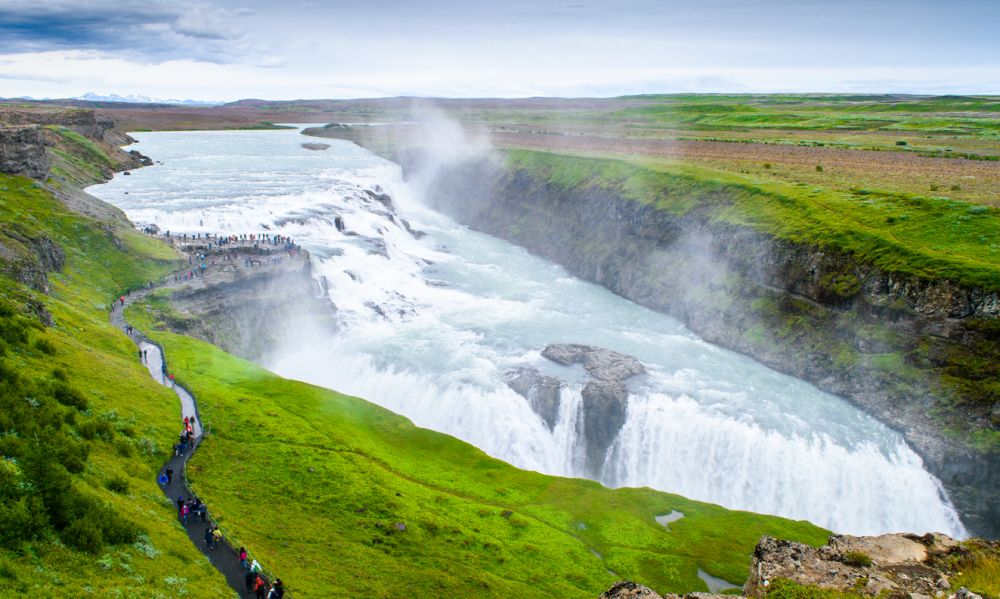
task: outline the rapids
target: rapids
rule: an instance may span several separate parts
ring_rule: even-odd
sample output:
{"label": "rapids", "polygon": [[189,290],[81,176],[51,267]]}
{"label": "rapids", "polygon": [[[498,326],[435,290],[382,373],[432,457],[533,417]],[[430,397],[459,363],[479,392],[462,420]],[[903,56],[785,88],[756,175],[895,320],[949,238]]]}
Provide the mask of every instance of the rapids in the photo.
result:
{"label": "rapids", "polygon": [[[185,233],[277,233],[290,236],[311,252],[315,276],[324,278],[327,298],[337,307],[340,333],[323,339],[304,328],[293,347],[275,347],[264,364],[277,373],[363,397],[404,415],[419,425],[457,436],[516,466],[564,476],[584,476],[579,428],[584,370],[559,366],[542,358],[539,351],[550,343],[580,343],[609,348],[642,359],[649,373],[629,382],[630,398],[626,424],[607,454],[599,480],[610,486],[647,486],[730,507],[809,520],[839,532],[860,534],[939,531],[962,537],[966,532],[938,481],[896,433],[843,400],[700,339],[674,319],[629,302],[511,244],[471,230],[423,206],[394,165],[348,142],[325,140],[332,146],[326,151],[306,151],[297,130],[212,132],[136,133],[139,150],[164,164],[141,169],[87,191],[123,209],[134,222]],[[527,364],[566,381],[557,422],[552,431],[504,381],[504,372]],[[371,196],[383,192],[392,197],[394,212]],[[335,216],[343,218],[344,231],[337,230]]]}

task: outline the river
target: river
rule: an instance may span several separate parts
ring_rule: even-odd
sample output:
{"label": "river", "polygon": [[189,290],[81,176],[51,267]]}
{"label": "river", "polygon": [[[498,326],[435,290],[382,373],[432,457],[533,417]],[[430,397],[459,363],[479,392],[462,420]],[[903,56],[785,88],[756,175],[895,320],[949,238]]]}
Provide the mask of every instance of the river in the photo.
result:
{"label": "river", "polygon": [[[958,537],[967,534],[941,486],[899,435],[844,400],[698,338],[675,319],[629,302],[507,242],[473,231],[423,206],[403,181],[397,166],[350,143],[330,140],[328,150],[312,151],[300,147],[307,139],[295,131],[176,132],[136,133],[138,150],[161,162],[87,191],[123,209],[136,224],[154,223],[174,233],[274,233],[290,236],[312,253],[315,276],[325,278],[327,295],[338,311],[339,334],[321,339],[305,328],[291,346],[275,348],[263,364],[276,373],[362,397],[410,418],[415,424],[459,437],[518,467],[564,476],[584,476],[579,428],[584,369],[556,366],[539,352],[549,343],[581,343],[610,349],[640,358],[649,373],[630,381],[627,421],[607,454],[599,479],[608,486],[647,486],[734,508],[809,520],[838,532],[858,534],[941,531]],[[505,371],[528,365],[565,380],[557,422],[551,429],[504,380]],[[392,196],[395,215],[364,190]],[[343,232],[335,226],[334,216],[343,218]]]}

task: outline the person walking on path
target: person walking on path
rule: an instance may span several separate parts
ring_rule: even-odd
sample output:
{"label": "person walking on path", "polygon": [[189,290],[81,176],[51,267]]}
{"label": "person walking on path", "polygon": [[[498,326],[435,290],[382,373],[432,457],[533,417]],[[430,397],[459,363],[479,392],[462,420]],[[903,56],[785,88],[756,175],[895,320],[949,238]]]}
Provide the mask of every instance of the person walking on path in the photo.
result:
{"label": "person walking on path", "polygon": [[172,484],[173,470],[172,468],[167,468],[165,472],[165,475],[167,480],[167,484]]}
{"label": "person walking on path", "polygon": [[205,529],[204,536],[204,542],[208,550],[214,549],[213,542],[213,529],[210,525]]}
{"label": "person walking on path", "polygon": [[256,574],[254,581],[254,589],[255,595],[257,599],[265,599],[266,594],[267,590],[267,585],[263,578],[260,574]]}
{"label": "person walking on path", "polygon": [[248,569],[248,565],[247,560],[248,555],[245,547],[241,546],[239,550],[238,554],[240,561],[240,567],[245,570]]}
{"label": "person walking on path", "polygon": [[268,595],[268,599],[282,599],[284,595],[284,590],[282,581],[276,578],[271,589]]}
{"label": "person walking on path", "polygon": [[187,503],[183,503],[180,509],[182,524],[187,527],[188,521],[188,516],[190,512],[190,507]]}
{"label": "person walking on path", "polygon": [[144,357],[143,350],[139,349],[138,352],[138,358],[142,361],[144,362]]}
{"label": "person walking on path", "polygon": [[219,528],[216,526],[213,530],[213,549],[217,547],[223,541],[223,536]]}
{"label": "person walking on path", "polygon": [[[170,478],[166,472],[165,473],[161,473],[158,479],[158,483],[161,488],[165,488],[170,482]],[[168,471],[169,473],[169,468]]]}

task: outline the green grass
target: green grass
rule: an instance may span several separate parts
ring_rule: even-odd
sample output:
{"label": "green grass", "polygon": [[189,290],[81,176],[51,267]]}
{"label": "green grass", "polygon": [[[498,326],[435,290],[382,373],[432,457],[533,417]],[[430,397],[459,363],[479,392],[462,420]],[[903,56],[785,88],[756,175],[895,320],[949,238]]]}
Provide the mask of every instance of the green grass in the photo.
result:
{"label": "green grass", "polygon": [[[8,593],[27,596],[219,596],[227,594],[225,582],[206,560],[197,555],[174,516],[174,510],[155,484],[155,475],[173,441],[180,415],[177,399],[154,382],[135,358],[133,343],[108,323],[106,307],[114,293],[165,273],[169,251],[137,252],[151,246],[130,233],[70,212],[34,182],[0,174],[0,241],[7,251],[1,261],[8,275],[31,257],[30,241],[45,237],[62,246],[67,259],[61,273],[50,273],[51,296],[32,291],[8,276],[0,276],[0,478],[0,522],[0,584]],[[81,520],[92,524],[86,545],[77,533]],[[54,324],[45,327],[38,314],[50,313]]]}
{"label": "green grass", "polygon": [[841,191],[780,182],[675,163],[660,163],[636,157],[632,160],[590,157],[526,150],[507,151],[509,166],[531,172],[536,178],[556,186],[579,189],[595,186],[617,191],[624,198],[650,204],[679,216],[698,210],[715,220],[746,226],[792,241],[829,247],[849,253],[886,271],[913,275],[927,279],[949,279],[965,285],[991,291],[1000,290],[1000,210],[939,197],[886,193],[867,190]]}
{"label": "green grass", "polygon": [[[178,379],[198,396],[203,422],[212,432],[191,462],[190,475],[198,493],[212,506],[230,537],[249,548],[300,596],[371,596],[595,597],[619,578],[635,579],[666,593],[705,590],[697,568],[738,584],[745,580],[751,551],[763,533],[822,545],[829,533],[807,523],[735,511],[648,489],[611,490],[591,481],[554,477],[518,470],[452,437],[415,427],[410,421],[362,400],[282,378],[199,341],[165,332],[155,332]],[[169,309],[161,299],[128,313],[140,329],[152,330]],[[686,514],[668,530],[656,523],[654,517],[675,510]]]}
{"label": "green grass", "polygon": [[993,138],[1000,132],[1000,97],[979,97],[903,98],[880,96],[826,96],[803,94],[797,95],[708,95],[645,96],[638,98],[646,102],[611,113],[609,117],[648,126],[667,127],[692,131],[776,129],[794,131],[902,131]]}

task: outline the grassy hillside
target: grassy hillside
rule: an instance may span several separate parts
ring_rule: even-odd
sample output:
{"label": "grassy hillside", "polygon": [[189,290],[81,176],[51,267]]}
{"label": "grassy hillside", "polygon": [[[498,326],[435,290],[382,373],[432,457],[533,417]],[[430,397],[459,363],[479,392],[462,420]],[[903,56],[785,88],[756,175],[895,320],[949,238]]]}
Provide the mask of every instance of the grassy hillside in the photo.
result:
{"label": "grassy hillside", "polygon": [[849,252],[885,270],[933,279],[944,278],[992,291],[1000,290],[1000,209],[938,197],[860,189],[845,191],[774,181],[751,173],[733,174],[686,164],[664,164],[637,156],[629,160],[512,149],[507,154],[511,167],[530,170],[544,180],[562,187],[600,186],[618,191],[624,196],[680,215],[696,209],[709,211],[714,219],[746,225],[784,239],[826,246]]}
{"label": "grassy hillside", "polygon": [[[370,596],[595,597],[619,577],[640,580],[663,592],[705,590],[698,569],[740,584],[745,578],[751,551],[762,533],[820,544],[828,533],[807,523],[734,511],[647,489],[609,490],[591,481],[559,478],[518,470],[452,437],[415,427],[408,420],[362,400],[279,377],[199,341],[165,332],[156,333],[179,380],[196,394],[209,435],[189,465],[193,485],[212,507],[230,537],[250,548],[300,596]],[[145,308],[130,309],[129,316],[142,330],[155,330],[167,307],[163,300],[154,300]],[[653,519],[674,509],[686,515],[667,530]]]}
{"label": "grassy hillside", "polygon": [[[10,594],[29,596],[82,596],[86,594],[160,597],[224,595],[225,580],[193,549],[154,480],[176,433],[180,407],[172,393],[155,384],[135,358],[134,345],[108,323],[106,307],[116,293],[166,273],[173,252],[136,234],[71,213],[38,184],[23,178],[0,175],[0,382],[0,585]],[[66,260],[60,272],[48,274],[52,295],[45,295],[16,280],[38,265],[35,251],[47,239],[62,247]]]}

